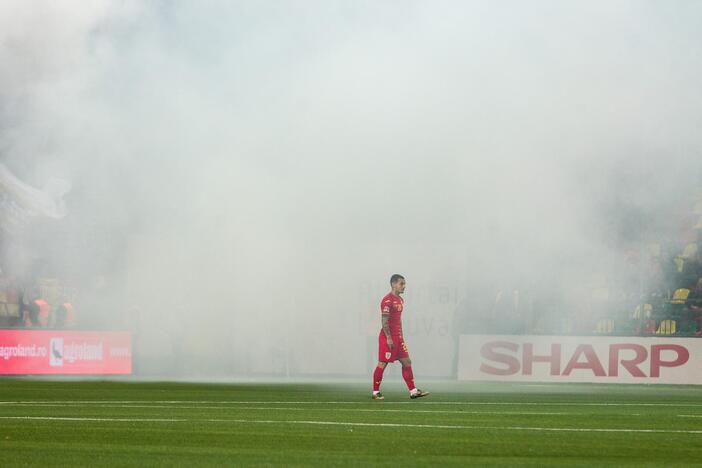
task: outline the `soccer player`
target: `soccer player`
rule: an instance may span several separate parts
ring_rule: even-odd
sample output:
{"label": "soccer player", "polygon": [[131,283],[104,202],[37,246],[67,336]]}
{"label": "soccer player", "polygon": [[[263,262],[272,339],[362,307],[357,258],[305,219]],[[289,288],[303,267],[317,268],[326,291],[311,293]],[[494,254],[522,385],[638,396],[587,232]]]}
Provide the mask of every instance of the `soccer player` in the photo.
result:
{"label": "soccer player", "polygon": [[373,375],[373,387],[372,400],[385,400],[379,390],[384,370],[388,363],[399,360],[402,366],[402,375],[410,392],[410,398],[416,399],[430,394],[415,387],[410,357],[402,333],[401,317],[404,302],[400,295],[404,293],[406,282],[404,276],[397,274],[393,274],[390,280],[391,290],[382,300],[380,306],[381,310],[382,326],[379,336],[379,359]]}

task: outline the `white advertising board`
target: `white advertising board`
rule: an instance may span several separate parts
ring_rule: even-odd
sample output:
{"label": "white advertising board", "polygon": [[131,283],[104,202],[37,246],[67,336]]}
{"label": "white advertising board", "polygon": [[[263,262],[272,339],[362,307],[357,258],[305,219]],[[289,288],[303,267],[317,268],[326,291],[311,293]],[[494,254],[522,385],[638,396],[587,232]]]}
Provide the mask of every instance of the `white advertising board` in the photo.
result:
{"label": "white advertising board", "polygon": [[458,380],[542,382],[646,383],[675,384],[702,384],[702,338],[626,337],[554,336],[529,336],[507,335],[500,336],[462,335],[459,342]]}

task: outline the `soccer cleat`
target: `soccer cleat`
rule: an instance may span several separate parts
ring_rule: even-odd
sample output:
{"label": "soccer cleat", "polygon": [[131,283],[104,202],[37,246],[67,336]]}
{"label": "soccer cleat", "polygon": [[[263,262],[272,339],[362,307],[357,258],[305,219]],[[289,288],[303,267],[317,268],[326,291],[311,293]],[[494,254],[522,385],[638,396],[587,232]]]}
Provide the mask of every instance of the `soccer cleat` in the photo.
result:
{"label": "soccer cleat", "polygon": [[424,397],[429,395],[431,393],[423,391],[419,389],[416,389],[418,390],[414,393],[411,393],[410,396],[411,399],[414,399]]}
{"label": "soccer cleat", "polygon": [[383,395],[380,393],[373,393],[371,398],[374,400],[383,400],[385,399]]}

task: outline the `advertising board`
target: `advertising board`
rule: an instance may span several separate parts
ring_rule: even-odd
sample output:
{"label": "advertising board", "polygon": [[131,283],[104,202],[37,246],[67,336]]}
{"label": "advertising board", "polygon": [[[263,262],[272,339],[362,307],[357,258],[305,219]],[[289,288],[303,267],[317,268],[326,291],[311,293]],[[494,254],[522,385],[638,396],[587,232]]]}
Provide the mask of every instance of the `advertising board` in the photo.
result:
{"label": "advertising board", "polygon": [[520,381],[527,382],[582,382],[617,383],[702,384],[702,339],[690,338],[643,337],[529,336],[505,335],[501,336],[461,335],[459,343],[458,380]]}
{"label": "advertising board", "polygon": [[0,374],[132,374],[132,355],[131,334],[127,332],[95,331],[33,330],[0,330]]}

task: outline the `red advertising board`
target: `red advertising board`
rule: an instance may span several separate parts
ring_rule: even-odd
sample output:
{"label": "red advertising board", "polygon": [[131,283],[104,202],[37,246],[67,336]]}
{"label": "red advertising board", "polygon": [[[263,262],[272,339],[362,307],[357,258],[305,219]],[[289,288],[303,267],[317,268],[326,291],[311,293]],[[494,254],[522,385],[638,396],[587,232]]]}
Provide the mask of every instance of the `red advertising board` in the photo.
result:
{"label": "red advertising board", "polygon": [[132,374],[132,357],[131,334],[126,332],[46,330],[0,330],[0,374]]}

